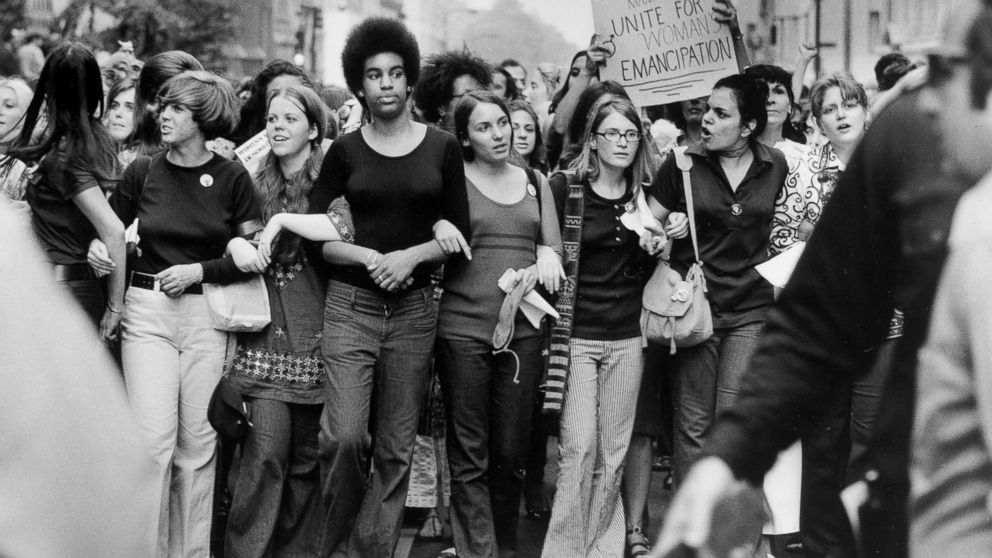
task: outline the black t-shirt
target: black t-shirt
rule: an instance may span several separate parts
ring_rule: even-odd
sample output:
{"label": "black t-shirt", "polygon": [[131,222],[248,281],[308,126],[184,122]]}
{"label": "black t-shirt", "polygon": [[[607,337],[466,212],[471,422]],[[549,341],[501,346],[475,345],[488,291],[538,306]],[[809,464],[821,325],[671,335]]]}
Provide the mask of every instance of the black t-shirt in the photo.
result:
{"label": "black t-shirt", "polygon": [[[777,196],[784,184],[788,169],[784,154],[757,143],[753,146],[754,160],[736,192],[732,190],[715,154],[708,153],[700,143],[685,151],[692,159],[691,179],[699,250],[714,318],[714,327],[730,328],[761,320],[765,309],[773,302],[773,288],[754,268],[768,259],[770,228]],[[647,192],[668,210],[686,212],[682,172],[677,167],[672,153],[663,163]],[[671,258],[672,269],[684,274],[695,259],[689,235],[674,242]]]}
{"label": "black t-shirt", "polygon": [[243,276],[230,257],[224,257],[228,241],[235,236],[243,236],[261,229],[260,202],[247,171],[239,164],[215,155],[208,162],[196,167],[180,167],[168,161],[165,152],[150,159],[141,156],[125,170],[120,188],[111,199],[112,206],[126,226],[138,217],[141,255],[134,263],[134,270],[154,275],[174,265],[196,263],[203,265],[205,283],[229,283]]}
{"label": "black t-shirt", "polygon": [[67,162],[59,149],[44,157],[31,178],[25,192],[25,198],[32,210],[32,222],[33,228],[50,262],[65,265],[85,262],[90,241],[96,237],[96,230],[72,199],[90,188],[101,188],[103,192],[116,188],[115,165],[115,154],[111,149],[107,149],[101,161],[95,162],[86,161],[79,157]]}
{"label": "black t-shirt", "polygon": [[[441,217],[452,222],[470,242],[469,214],[462,156],[456,139],[450,134],[428,126],[424,139],[410,153],[396,157],[384,155],[369,147],[360,130],[342,136],[331,145],[311,194],[310,212],[325,213],[331,201],[343,195],[349,204],[355,231],[355,244],[379,251],[384,254],[429,242],[433,239],[433,226]],[[381,291],[362,265],[356,266],[332,266],[330,278],[367,290]],[[430,283],[430,274],[436,266],[420,265],[414,271],[412,289],[424,287]]]}
{"label": "black t-shirt", "polygon": [[[585,195],[584,200],[582,232],[574,311],[573,337],[582,339],[615,340],[641,336],[639,321],[642,304],[642,290],[646,265],[650,262],[640,248],[638,235],[624,226],[619,220],[634,197],[629,189],[620,199],[610,200],[597,195],[587,181],[583,185]],[[567,196],[568,185],[566,175],[556,173],[549,179],[559,215],[559,222],[563,222],[564,203]]]}

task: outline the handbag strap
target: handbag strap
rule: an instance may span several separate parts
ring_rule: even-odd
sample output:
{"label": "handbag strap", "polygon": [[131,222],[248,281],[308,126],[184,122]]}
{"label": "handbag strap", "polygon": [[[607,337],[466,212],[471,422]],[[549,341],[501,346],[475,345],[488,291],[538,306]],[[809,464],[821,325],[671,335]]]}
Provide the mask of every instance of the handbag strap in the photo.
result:
{"label": "handbag strap", "polygon": [[684,192],[685,192],[687,214],[689,222],[690,235],[696,262],[701,264],[698,246],[696,227],[694,216],[694,205],[692,191],[690,172],[693,164],[691,157],[687,156],[685,146],[679,146],[674,149],[676,165],[682,171]]}

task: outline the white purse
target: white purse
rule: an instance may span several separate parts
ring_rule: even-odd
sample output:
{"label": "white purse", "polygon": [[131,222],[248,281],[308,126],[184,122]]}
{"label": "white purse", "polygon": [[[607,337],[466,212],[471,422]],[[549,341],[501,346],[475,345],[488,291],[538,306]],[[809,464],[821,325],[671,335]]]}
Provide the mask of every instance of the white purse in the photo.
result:
{"label": "white purse", "polygon": [[250,278],[237,282],[223,285],[208,283],[202,285],[203,291],[215,329],[232,332],[259,332],[271,322],[271,312],[267,288],[262,274],[254,274]]}

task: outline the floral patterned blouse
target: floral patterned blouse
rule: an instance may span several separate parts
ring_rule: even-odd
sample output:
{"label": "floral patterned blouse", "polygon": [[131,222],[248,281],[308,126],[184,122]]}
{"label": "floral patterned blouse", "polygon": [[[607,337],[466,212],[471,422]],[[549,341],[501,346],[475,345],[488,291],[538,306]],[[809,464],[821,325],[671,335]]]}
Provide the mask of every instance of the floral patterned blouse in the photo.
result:
{"label": "floral patterned blouse", "polygon": [[791,165],[786,182],[777,199],[771,231],[770,250],[773,256],[781,253],[798,241],[805,241],[819,218],[823,208],[829,200],[845,167],[838,157],[832,145],[829,143],[813,148]]}

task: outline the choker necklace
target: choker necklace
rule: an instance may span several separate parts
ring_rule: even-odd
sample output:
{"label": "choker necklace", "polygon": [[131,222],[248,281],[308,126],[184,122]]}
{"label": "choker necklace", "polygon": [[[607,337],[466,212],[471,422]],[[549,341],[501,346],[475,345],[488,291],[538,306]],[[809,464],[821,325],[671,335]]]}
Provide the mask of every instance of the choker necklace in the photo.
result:
{"label": "choker necklace", "polygon": [[738,159],[742,157],[748,150],[751,147],[747,144],[738,150],[720,152],[719,154],[721,157],[728,158]]}

